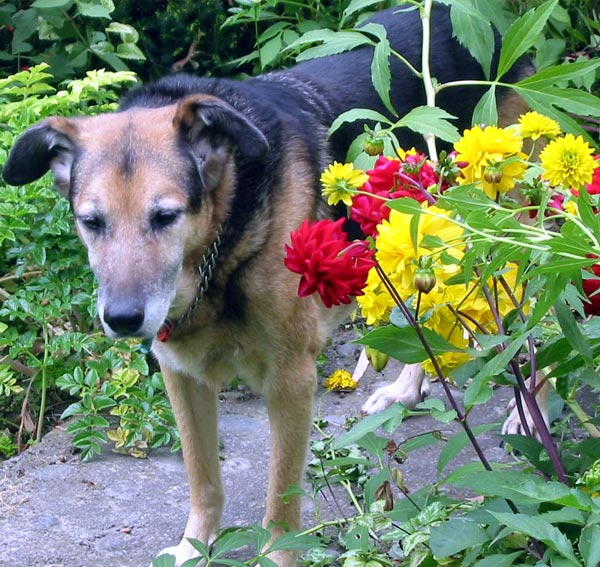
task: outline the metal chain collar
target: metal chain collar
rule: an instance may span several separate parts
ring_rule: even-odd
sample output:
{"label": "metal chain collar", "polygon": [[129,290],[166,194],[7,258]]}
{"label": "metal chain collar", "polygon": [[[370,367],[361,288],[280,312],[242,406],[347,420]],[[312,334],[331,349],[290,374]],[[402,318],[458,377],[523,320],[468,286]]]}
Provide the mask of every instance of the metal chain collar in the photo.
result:
{"label": "metal chain collar", "polygon": [[218,258],[220,254],[220,249],[222,241],[223,227],[220,225],[215,239],[209,247],[204,253],[197,268],[199,279],[196,296],[191,304],[185,312],[176,321],[177,325],[187,320],[200,302],[202,301],[204,296],[208,289],[215,272]]}
{"label": "metal chain collar", "polygon": [[[181,316],[174,320],[169,318],[165,320],[156,335],[156,339],[161,342],[167,342],[175,328],[187,321],[197,306],[202,300],[210,285],[212,279],[216,270],[217,261],[220,255],[221,249],[223,230],[223,226],[220,225],[215,239],[204,253],[197,268],[199,279],[196,296],[186,311]],[[143,350],[148,351],[151,345],[152,339],[148,339],[142,342]]]}

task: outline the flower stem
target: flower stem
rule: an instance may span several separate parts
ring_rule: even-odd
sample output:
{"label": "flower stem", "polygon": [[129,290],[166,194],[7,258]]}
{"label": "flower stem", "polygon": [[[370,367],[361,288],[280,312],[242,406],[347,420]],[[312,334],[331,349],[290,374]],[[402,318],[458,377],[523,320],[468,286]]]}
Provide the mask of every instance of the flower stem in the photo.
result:
{"label": "flower stem", "polygon": [[[430,107],[435,107],[436,90],[432,79],[430,65],[430,58],[431,36],[430,22],[433,0],[425,0],[423,8],[421,11],[422,35],[422,75],[426,96],[426,104]],[[423,135],[428,148],[429,158],[436,163],[438,159],[435,137],[431,132]]]}

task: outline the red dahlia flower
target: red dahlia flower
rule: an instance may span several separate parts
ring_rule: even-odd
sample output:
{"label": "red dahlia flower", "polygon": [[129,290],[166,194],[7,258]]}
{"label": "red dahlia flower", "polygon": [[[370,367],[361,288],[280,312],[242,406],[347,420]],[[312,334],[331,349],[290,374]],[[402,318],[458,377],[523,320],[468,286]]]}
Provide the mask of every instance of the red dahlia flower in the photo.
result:
{"label": "red dahlia flower", "polygon": [[587,192],[592,195],[600,194],[600,155],[595,155],[594,158],[598,161],[599,165],[594,170],[592,179],[591,183],[585,185]]}
{"label": "red dahlia flower", "polygon": [[[584,277],[582,280],[583,289],[589,302],[584,302],[584,310],[587,315],[600,315],[600,264],[594,264],[589,268],[597,278],[590,278]],[[592,255],[587,255],[592,258],[596,257]]]}
{"label": "red dahlia flower", "polygon": [[311,223],[306,219],[299,229],[291,233],[291,246],[286,245],[285,266],[292,271],[301,275],[298,291],[299,297],[305,297],[318,292],[324,305],[328,307],[341,304],[349,304],[352,297],[362,295],[362,289],[366,283],[368,271],[375,263],[372,259],[373,252],[365,241],[349,242],[347,235],[342,229],[344,218],[334,221],[327,219]]}

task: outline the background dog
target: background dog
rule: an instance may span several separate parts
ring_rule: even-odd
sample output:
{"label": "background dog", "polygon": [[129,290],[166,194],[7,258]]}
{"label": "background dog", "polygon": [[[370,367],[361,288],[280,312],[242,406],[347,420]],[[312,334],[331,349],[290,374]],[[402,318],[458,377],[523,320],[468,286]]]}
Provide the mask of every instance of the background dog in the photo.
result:
{"label": "background dog", "polygon": [[[348,124],[327,140],[326,131],[338,114],[355,107],[372,108],[387,114],[370,82],[371,49],[365,49],[309,61],[283,72],[272,73],[242,82],[177,75],[137,89],[124,98],[119,112],[91,117],[47,119],[27,130],[16,143],[2,171],[6,182],[17,185],[31,182],[52,169],[57,187],[71,202],[76,226],[98,281],[98,309],[102,325],[110,336],[156,337],[152,349],[161,367],[179,428],[190,485],[190,511],[182,542],[168,551],[176,556],[178,565],[196,554],[186,538],[209,541],[218,530],[223,500],[219,469],[216,413],[218,385],[240,373],[266,398],[272,428],[270,476],[264,524],[277,522],[274,538],[285,528],[298,528],[300,507],[297,496],[285,503],[278,495],[301,481],[312,418],[312,400],[316,385],[315,360],[332,325],[344,315],[344,309],[326,310],[315,297],[300,299],[297,294],[298,277],[283,267],[284,244],[305,218],[318,219],[333,215],[320,196],[319,175],[331,160],[343,161],[349,144],[362,129],[361,124]],[[432,74],[441,81],[483,78],[479,66],[453,38],[446,8],[433,11]],[[419,68],[421,47],[420,21],[416,10],[380,13],[371,20],[385,26],[393,47]],[[400,115],[425,102],[422,83],[398,61],[392,62],[392,102]],[[438,104],[460,118],[457,126],[465,128],[481,92],[471,87],[444,91]],[[499,103],[507,121],[520,112],[505,95]],[[291,566],[295,560],[293,552],[276,552],[271,558],[283,567]],[[408,132],[399,137],[404,146],[420,145],[420,138]]]}

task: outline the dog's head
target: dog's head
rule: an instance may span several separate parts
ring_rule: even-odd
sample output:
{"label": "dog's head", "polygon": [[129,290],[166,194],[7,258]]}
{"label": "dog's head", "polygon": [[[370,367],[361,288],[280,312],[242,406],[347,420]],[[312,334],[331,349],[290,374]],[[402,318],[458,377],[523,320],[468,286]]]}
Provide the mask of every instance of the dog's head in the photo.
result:
{"label": "dog's head", "polygon": [[112,336],[153,336],[168,315],[176,317],[183,312],[195,297],[197,285],[195,267],[227,216],[236,183],[236,153],[247,159],[261,159],[268,150],[268,143],[261,131],[243,115],[222,100],[204,95],[193,95],[173,105],[156,108],[134,108],[112,114],[72,118],[53,117],[41,122],[24,132],[14,145],[2,173],[7,183],[15,185],[29,183],[52,169],[57,189],[70,199],[79,236],[88,250],[89,260],[99,284],[98,304],[100,317],[106,332]]}

